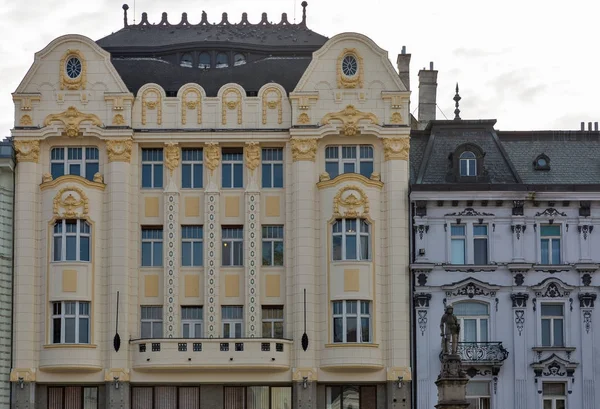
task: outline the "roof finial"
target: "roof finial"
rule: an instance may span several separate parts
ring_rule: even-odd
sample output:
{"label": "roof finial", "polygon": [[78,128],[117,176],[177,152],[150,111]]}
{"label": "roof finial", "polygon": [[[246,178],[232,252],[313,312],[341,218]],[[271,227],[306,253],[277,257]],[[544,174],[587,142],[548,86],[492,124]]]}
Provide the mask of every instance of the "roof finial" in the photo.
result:
{"label": "roof finial", "polygon": [[303,1],[301,4],[301,5],[303,8],[303,13],[301,25],[306,25],[306,8],[308,4],[307,1]]}
{"label": "roof finial", "polygon": [[455,111],[454,109],[455,116],[454,120],[461,120],[460,115],[459,102],[461,99],[460,95],[459,94],[459,87],[457,82],[456,87],[456,93],[453,99],[455,102]]}
{"label": "roof finial", "polygon": [[124,11],[124,26],[125,28],[128,27],[128,22],[127,11],[129,8],[130,7],[126,4],[123,4],[122,8]]}

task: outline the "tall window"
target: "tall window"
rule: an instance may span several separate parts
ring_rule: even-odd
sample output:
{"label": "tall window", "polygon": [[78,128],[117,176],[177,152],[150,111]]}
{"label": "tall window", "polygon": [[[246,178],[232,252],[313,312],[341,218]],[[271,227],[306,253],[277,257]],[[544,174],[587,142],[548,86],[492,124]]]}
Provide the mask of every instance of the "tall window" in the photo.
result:
{"label": "tall window", "polygon": [[66,408],[73,409],[98,409],[98,388],[94,386],[90,387],[74,386],[48,386],[48,409],[62,409]]}
{"label": "tall window", "polygon": [[370,145],[355,145],[347,146],[327,146],[325,152],[326,164],[325,162],[326,171],[332,179],[341,174],[348,173],[358,173],[369,178],[373,172],[373,162],[374,164],[373,147]]}
{"label": "tall window", "polygon": [[487,304],[475,302],[461,302],[453,305],[455,314],[459,320],[461,326],[460,337],[461,337],[460,342],[488,342],[489,308]]}
{"label": "tall window", "polygon": [[203,150],[199,148],[184,148],[182,151],[182,188],[203,188]]}
{"label": "tall window", "polygon": [[337,219],[332,227],[332,253],[334,261],[343,260],[368,260],[371,258],[370,239],[370,224],[364,219]]}
{"label": "tall window", "polygon": [[163,338],[163,306],[141,306],[141,339],[158,338]]}
{"label": "tall window", "polygon": [[226,53],[218,53],[216,57],[216,68],[225,68],[229,67],[229,59]]}
{"label": "tall window", "polygon": [[279,306],[262,306],[262,328],[263,338],[283,338],[283,323],[284,325],[283,307]]}
{"label": "tall window", "polygon": [[369,409],[375,409],[377,406],[377,390],[376,386],[340,385],[338,386],[329,386],[326,390],[326,409],[345,409],[349,408],[354,409],[362,408]]}
{"label": "tall window", "polygon": [[174,409],[178,408],[185,409],[200,409],[200,386],[131,386],[131,409],[150,409],[154,408],[169,409]]}
{"label": "tall window", "polygon": [[199,55],[198,64],[198,68],[203,69],[209,69],[211,66],[211,58],[209,53],[203,52]]}
{"label": "tall window", "polygon": [[474,264],[479,265],[484,265],[488,263],[488,226],[480,224],[478,225],[473,225],[474,260]]}
{"label": "tall window", "polygon": [[451,264],[455,264],[464,265],[466,257],[466,226],[462,225],[451,225]]}
{"label": "tall window", "polygon": [[283,188],[283,148],[262,148],[262,188]]}
{"label": "tall window", "polygon": [[490,409],[491,407],[490,398],[491,400],[490,389],[490,382],[469,381],[466,387],[466,398],[470,405],[467,409]]}
{"label": "tall window", "polygon": [[182,309],[181,321],[182,325],[182,338],[201,338],[203,333],[202,331],[203,317],[203,308],[200,306],[183,306]]}
{"label": "tall window", "polygon": [[182,267],[199,266],[203,266],[203,227],[192,225],[190,226],[182,226],[182,245],[181,249],[182,255]]}
{"label": "tall window", "polygon": [[222,227],[222,266],[243,266],[243,227]]}
{"label": "tall window", "polygon": [[460,170],[460,176],[476,176],[476,163],[477,159],[474,153],[470,151],[464,151],[460,156],[459,162]]}
{"label": "tall window", "polygon": [[540,230],[541,240],[541,264],[561,264],[561,229],[560,225],[542,225]]}
{"label": "tall window", "polygon": [[565,383],[547,382],[542,383],[543,403],[543,409],[567,409],[566,402],[566,387]]}
{"label": "tall window", "polygon": [[142,188],[163,188],[163,148],[148,148],[146,149],[142,149]]}
{"label": "tall window", "polygon": [[243,306],[222,306],[222,322],[223,338],[241,338],[243,333]]}
{"label": "tall window", "polygon": [[243,148],[223,148],[222,153],[222,188],[243,188]]}
{"label": "tall window", "polygon": [[84,177],[93,182],[94,175],[99,172],[99,150],[95,147],[57,147],[51,149],[51,170],[52,178],[55,179],[64,175],[76,175]]}
{"label": "tall window", "polygon": [[333,301],[333,343],[371,343],[371,301],[354,301]]}
{"label": "tall window", "polygon": [[283,266],[284,257],[283,256],[284,249],[283,232],[283,226],[277,225],[279,226],[262,226],[262,266]]}
{"label": "tall window", "polygon": [[90,224],[83,220],[77,219],[62,219],[55,222],[53,230],[53,261],[90,261],[90,243],[91,229]]}
{"label": "tall window", "polygon": [[541,304],[541,311],[542,346],[564,347],[564,306],[561,304]]}
{"label": "tall window", "polygon": [[224,404],[223,409],[290,409],[292,406],[292,388],[289,386],[280,387],[270,386],[224,386]]}
{"label": "tall window", "polygon": [[52,308],[53,312],[52,319],[52,344],[90,344],[90,302],[75,301],[71,302],[64,301],[62,302],[52,302]]}
{"label": "tall window", "polygon": [[156,267],[163,265],[163,231],[162,227],[158,228],[154,227],[142,227],[142,255],[141,266]]}
{"label": "tall window", "polygon": [[181,59],[180,64],[181,67],[190,68],[193,66],[193,59],[191,54],[189,53],[184,53]]}

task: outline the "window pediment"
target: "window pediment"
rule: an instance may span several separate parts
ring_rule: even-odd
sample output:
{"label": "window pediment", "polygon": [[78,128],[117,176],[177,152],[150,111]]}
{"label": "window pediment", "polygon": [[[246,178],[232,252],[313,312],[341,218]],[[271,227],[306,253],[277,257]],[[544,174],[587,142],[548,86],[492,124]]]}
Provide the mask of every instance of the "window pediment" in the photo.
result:
{"label": "window pediment", "polygon": [[53,212],[56,217],[61,218],[86,218],[89,214],[89,201],[83,190],[74,186],[68,186],[58,191],[53,201]]}
{"label": "window pediment", "polygon": [[534,370],[536,376],[555,377],[563,377],[567,376],[569,377],[573,376],[575,370],[579,364],[579,363],[564,359],[554,353],[548,357],[542,360],[532,363],[531,366]]}
{"label": "window pediment", "polygon": [[355,185],[347,185],[340,189],[334,198],[333,209],[333,215],[335,218],[346,217],[344,218],[369,217],[369,199],[365,192],[359,187]]}
{"label": "window pediment", "polygon": [[468,298],[472,298],[476,296],[495,297],[497,292],[501,288],[498,286],[489,284],[473,278],[469,278],[452,284],[440,287],[445,291],[446,297],[458,297],[467,296]]}
{"label": "window pediment", "polygon": [[568,297],[575,288],[564,283],[560,280],[555,278],[548,278],[540,283],[538,286],[533,286],[532,288],[535,292],[536,297],[549,298],[564,298]]}

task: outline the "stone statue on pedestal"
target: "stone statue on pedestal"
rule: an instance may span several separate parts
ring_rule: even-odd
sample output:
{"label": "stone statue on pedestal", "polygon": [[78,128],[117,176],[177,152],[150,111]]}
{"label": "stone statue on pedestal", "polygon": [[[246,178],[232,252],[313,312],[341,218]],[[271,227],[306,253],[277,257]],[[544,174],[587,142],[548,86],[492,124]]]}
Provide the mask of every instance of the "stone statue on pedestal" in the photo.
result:
{"label": "stone statue on pedestal", "polygon": [[458,348],[458,341],[460,330],[460,325],[457,318],[453,313],[453,307],[450,305],[446,307],[445,314],[442,316],[440,326],[442,341],[442,354],[451,354],[456,355]]}

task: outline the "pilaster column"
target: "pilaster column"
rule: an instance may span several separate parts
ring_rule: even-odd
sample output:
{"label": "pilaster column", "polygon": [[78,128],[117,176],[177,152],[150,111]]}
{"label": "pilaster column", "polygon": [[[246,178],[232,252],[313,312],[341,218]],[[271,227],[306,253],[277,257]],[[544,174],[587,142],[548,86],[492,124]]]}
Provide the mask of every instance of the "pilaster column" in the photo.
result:
{"label": "pilaster column", "polygon": [[[580,305],[582,325],[581,336],[581,357],[590,357],[594,356],[594,343],[592,319],[595,302],[598,294],[585,292],[578,295]],[[592,409],[597,407],[595,397],[595,387],[594,372],[595,366],[592,359],[582,359],[581,363],[583,380],[583,393],[582,400],[583,404],[582,409]]]}
{"label": "pilaster column", "polygon": [[205,279],[204,285],[205,291],[205,333],[207,338],[218,338],[220,335],[220,314],[218,310],[220,305],[219,298],[219,272],[221,248],[220,244],[221,232],[219,220],[219,203],[220,195],[218,185],[218,172],[215,172],[219,165],[221,157],[220,149],[217,143],[208,143],[204,149],[205,156],[204,161],[206,167],[209,171],[207,187],[205,191],[205,228],[205,252],[206,256]]}
{"label": "pilaster column", "polygon": [[[432,378],[430,372],[431,363],[430,362],[431,357],[437,358],[436,354],[432,354],[430,340],[430,331],[438,331],[435,329],[428,329],[427,327],[431,318],[428,314],[432,295],[428,293],[416,293],[414,296],[414,306],[416,313],[416,327],[415,325],[416,335],[417,369],[418,378],[417,381],[417,408],[428,408],[432,407],[433,402],[429,402],[432,395]],[[433,322],[434,328],[437,328],[437,323]]]}
{"label": "pilaster column", "polygon": [[[524,251],[525,241],[524,237],[527,226],[525,224],[525,219],[521,212],[522,215],[512,216],[511,225],[511,231],[513,235],[512,239],[513,247],[513,255],[512,260],[515,262],[521,262],[525,261],[524,256]],[[513,214],[515,211],[515,207],[513,207]]]}
{"label": "pilaster column", "polygon": [[592,234],[594,227],[590,220],[587,220],[583,218],[580,218],[579,223],[577,229],[579,236],[580,261],[587,262],[591,262],[591,240],[590,235]]}
{"label": "pilaster column", "polygon": [[[529,295],[523,291],[511,294],[513,310],[513,319],[514,323],[513,332],[513,351],[511,351],[514,362],[515,384],[514,402],[513,407],[516,409],[527,409],[527,375],[529,372],[527,352],[529,347],[527,343],[526,319],[527,311],[527,302]],[[535,323],[531,323],[528,325],[535,325]]]}
{"label": "pilaster column", "polygon": [[245,301],[246,305],[245,312],[245,336],[252,338],[262,336],[260,294],[260,281],[258,275],[259,268],[260,230],[260,194],[256,170],[260,164],[261,152],[258,143],[254,142],[247,142],[245,148],[245,161],[248,172],[248,181],[245,193],[245,224],[244,228],[245,240],[245,246],[244,253],[246,258],[245,263],[245,284],[246,292]]}

